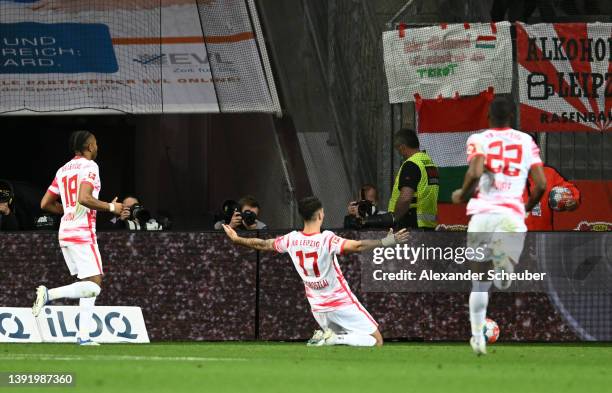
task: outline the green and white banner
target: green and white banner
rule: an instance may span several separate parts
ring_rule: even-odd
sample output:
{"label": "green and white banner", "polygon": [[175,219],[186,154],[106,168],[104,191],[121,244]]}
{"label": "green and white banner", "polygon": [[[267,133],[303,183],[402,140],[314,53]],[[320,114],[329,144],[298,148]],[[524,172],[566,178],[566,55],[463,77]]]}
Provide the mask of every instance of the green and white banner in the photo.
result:
{"label": "green and white banner", "polygon": [[478,94],[489,87],[493,87],[496,93],[510,93],[512,85],[512,46],[509,21],[496,23],[453,24],[419,28],[412,28],[383,32],[384,61],[389,90],[389,103],[397,103],[415,101],[414,94],[418,93],[423,99],[431,99],[441,97],[448,98],[458,94],[462,96]]}

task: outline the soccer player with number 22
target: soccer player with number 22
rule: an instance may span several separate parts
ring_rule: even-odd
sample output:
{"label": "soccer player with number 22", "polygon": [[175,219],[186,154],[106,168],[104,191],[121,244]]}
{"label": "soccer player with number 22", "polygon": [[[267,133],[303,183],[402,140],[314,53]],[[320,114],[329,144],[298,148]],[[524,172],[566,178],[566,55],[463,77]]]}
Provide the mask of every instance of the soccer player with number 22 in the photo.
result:
{"label": "soccer player with number 22", "polygon": [[294,231],[274,239],[242,238],[228,225],[223,226],[228,237],[236,244],[262,251],[272,251],[289,254],[297,271],[304,283],[305,291],[314,317],[321,329],[316,331],[308,342],[309,346],[338,345],[363,346],[383,345],[383,339],[376,322],[351,291],[338,265],[337,255],[366,251],[379,247],[384,247],[407,242],[409,235],[404,228],[395,234],[391,229],[384,239],[374,240],[350,240],[342,238],[329,231],[320,232],[324,216],[324,211],[321,202],[315,197],[308,197],[300,200],[298,210],[304,221],[304,231]]}
{"label": "soccer player with number 22", "polygon": [[79,332],[76,342],[81,345],[100,345],[90,339],[90,332],[93,325],[93,311],[96,297],[100,293],[103,273],[101,260],[95,233],[96,211],[109,211],[119,216],[123,208],[121,203],[116,202],[117,198],[109,203],[98,200],[101,184],[98,166],[95,162],[98,150],[96,137],[88,131],[76,131],[70,135],[69,146],[75,157],[58,170],[55,178],[41,201],[41,209],[56,214],[63,214],[59,231],[59,242],[66,263],[71,275],[76,275],[80,281],[61,287],[48,289],[44,286],[39,286],[36,292],[37,296],[32,311],[34,316],[38,316],[45,305],[50,301],[62,298],[79,299]]}

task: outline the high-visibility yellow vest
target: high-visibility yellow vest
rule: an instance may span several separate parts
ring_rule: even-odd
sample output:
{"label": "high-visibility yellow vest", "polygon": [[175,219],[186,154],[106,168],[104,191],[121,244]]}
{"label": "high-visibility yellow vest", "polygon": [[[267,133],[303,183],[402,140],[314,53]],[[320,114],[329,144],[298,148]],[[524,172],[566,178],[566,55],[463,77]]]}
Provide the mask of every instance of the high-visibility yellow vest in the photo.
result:
{"label": "high-visibility yellow vest", "polygon": [[[418,228],[435,228],[437,225],[437,205],[439,189],[439,181],[437,168],[431,159],[426,153],[421,151],[413,155],[403,162],[396,176],[390,200],[389,199],[388,211],[394,212],[400,194],[399,185],[401,173],[404,165],[408,162],[414,162],[419,168],[421,173],[421,177],[414,195],[416,201],[411,202],[410,209],[416,209],[417,222]],[[396,217],[397,220],[402,217]]]}

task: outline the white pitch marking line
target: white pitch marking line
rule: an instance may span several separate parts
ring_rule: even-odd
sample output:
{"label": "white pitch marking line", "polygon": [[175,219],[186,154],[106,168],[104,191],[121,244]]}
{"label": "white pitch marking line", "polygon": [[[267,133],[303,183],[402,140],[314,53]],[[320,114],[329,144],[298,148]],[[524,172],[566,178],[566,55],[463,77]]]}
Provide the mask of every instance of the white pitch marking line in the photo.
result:
{"label": "white pitch marking line", "polygon": [[83,356],[79,355],[75,356],[67,355],[39,354],[15,354],[11,355],[0,355],[0,360],[26,360],[30,359],[43,360],[55,360],[64,361],[85,360],[98,361],[100,360],[113,361],[184,361],[195,362],[200,361],[205,362],[242,361],[246,361],[249,359],[241,358],[227,358],[205,357],[173,357],[151,356],[111,355],[107,356],[101,355]]}

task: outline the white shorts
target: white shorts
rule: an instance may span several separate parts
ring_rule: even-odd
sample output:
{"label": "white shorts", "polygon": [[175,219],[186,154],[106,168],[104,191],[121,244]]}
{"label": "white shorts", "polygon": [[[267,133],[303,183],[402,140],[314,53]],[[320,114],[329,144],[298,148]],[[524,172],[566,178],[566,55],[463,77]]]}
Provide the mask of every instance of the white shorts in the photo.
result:
{"label": "white shorts", "polygon": [[378,324],[361,304],[352,304],[337,310],[326,312],[313,312],[314,318],[323,330],[328,328],[337,333],[355,333],[372,335],[378,328]]}
{"label": "white shorts", "polygon": [[71,275],[76,275],[78,279],[82,279],[103,274],[101,258],[97,244],[74,244],[76,245],[64,246],[60,246],[67,266]]}
{"label": "white shorts", "polygon": [[470,220],[468,227],[468,247],[476,248],[481,247],[485,248],[485,257],[482,262],[490,261],[492,254],[498,255],[504,253],[517,264],[523,249],[525,234],[527,230],[524,220],[518,216],[502,214],[485,213],[473,215]]}

